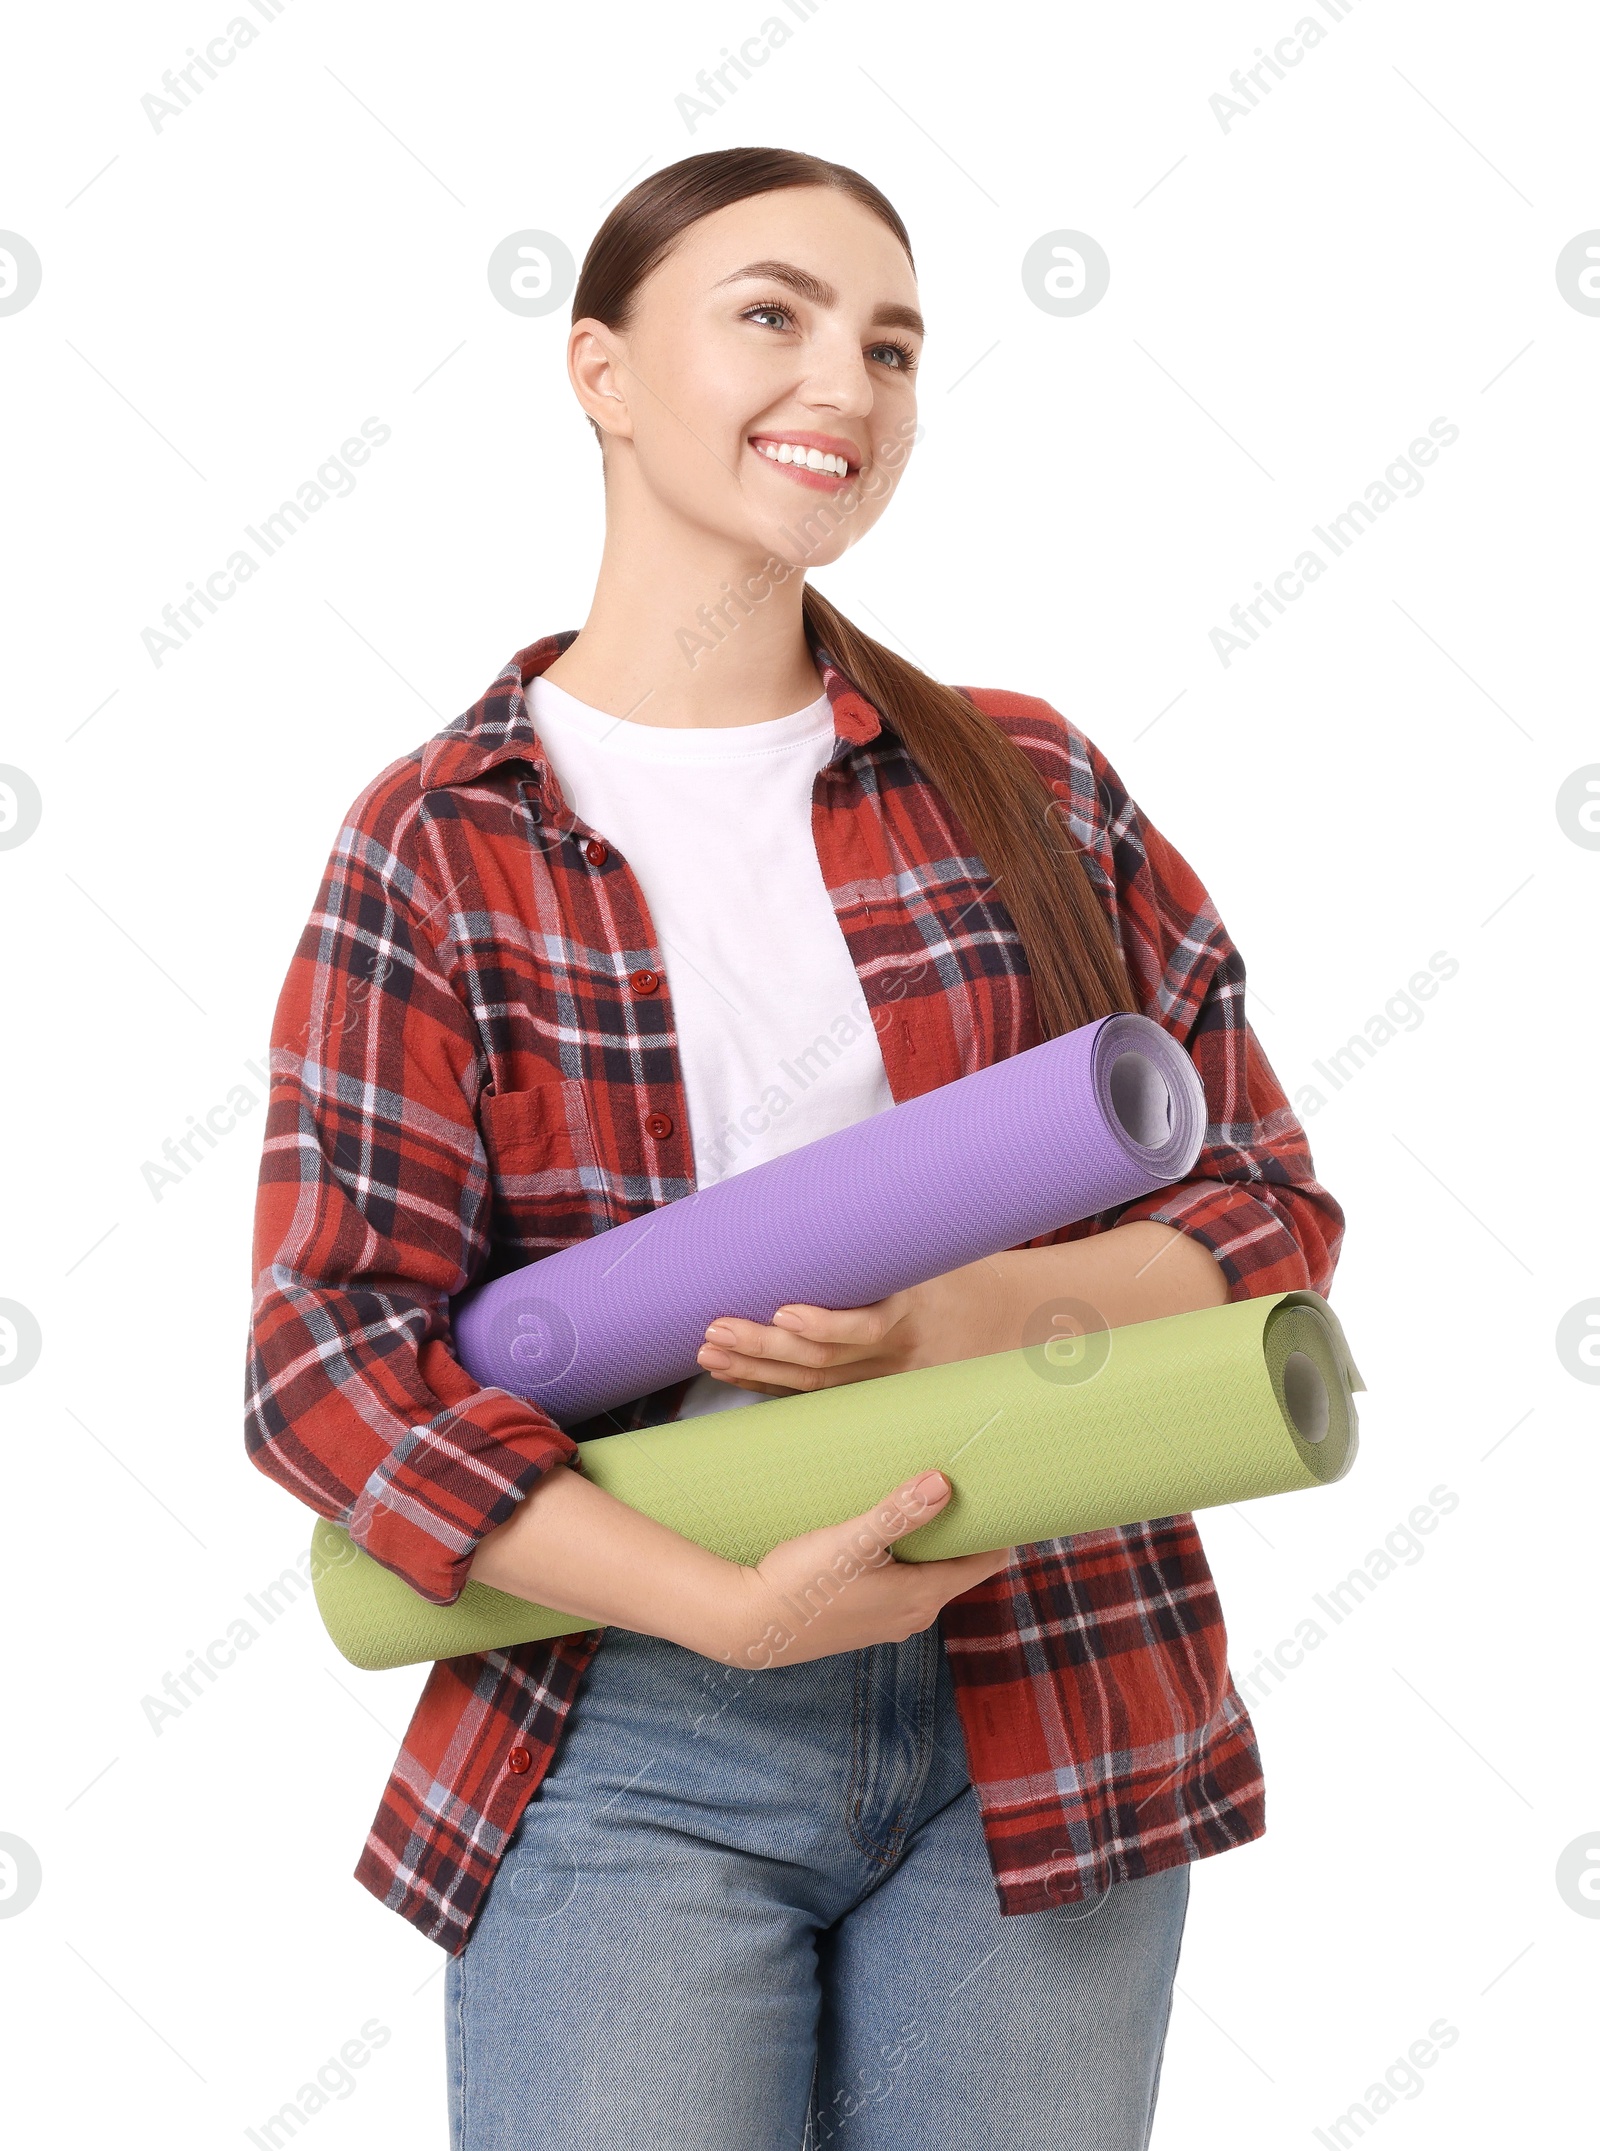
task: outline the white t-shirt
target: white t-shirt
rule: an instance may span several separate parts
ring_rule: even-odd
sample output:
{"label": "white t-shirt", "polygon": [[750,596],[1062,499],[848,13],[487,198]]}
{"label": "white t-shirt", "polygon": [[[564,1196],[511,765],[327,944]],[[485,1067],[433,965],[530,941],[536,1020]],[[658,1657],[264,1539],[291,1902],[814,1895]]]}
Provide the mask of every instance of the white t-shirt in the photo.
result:
{"label": "white t-shirt", "polygon": [[[624,858],[638,881],[655,930],[676,1023],[697,1183],[700,1188],[890,1107],[894,1102],[866,1001],[823,878],[812,830],[812,789],[834,746],[835,731],[827,694],[787,717],[735,727],[662,727],[611,717],[539,676],[525,690],[532,721],[571,808]],[[701,1372],[686,1394],[679,1418],[764,1400]]]}

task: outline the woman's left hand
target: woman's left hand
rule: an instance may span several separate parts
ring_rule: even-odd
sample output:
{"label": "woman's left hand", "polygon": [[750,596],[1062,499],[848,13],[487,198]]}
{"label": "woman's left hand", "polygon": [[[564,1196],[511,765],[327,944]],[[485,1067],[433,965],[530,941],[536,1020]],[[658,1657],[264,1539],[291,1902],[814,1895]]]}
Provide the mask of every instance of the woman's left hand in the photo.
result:
{"label": "woman's left hand", "polygon": [[1018,1339],[1008,1334],[1009,1296],[1000,1264],[981,1260],[863,1307],[835,1311],[802,1303],[787,1303],[769,1324],[729,1316],[712,1323],[698,1357],[700,1368],[733,1385],[775,1398],[1012,1349]]}

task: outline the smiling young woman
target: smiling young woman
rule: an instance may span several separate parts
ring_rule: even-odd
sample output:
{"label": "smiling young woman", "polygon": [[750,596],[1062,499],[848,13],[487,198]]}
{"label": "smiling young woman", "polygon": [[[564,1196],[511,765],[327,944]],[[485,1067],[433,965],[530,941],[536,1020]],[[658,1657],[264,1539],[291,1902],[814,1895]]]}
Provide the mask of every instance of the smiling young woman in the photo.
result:
{"label": "smiling young woman", "polygon": [[[380,774],[351,808],[279,1005],[258,1217],[248,1437],[252,1458],[434,1602],[451,1603],[470,1577],[591,1620],[584,1633],[434,1667],[356,1871],[364,1885],[443,1946],[455,2151],[616,2146],[727,2151],[1068,2144],[1143,2151],[1150,2129],[1192,1863],[1261,1834],[1260,1764],[1204,1552],[1188,1516],[942,1562],[880,1561],[819,1603],[807,1588],[862,1531],[880,1548],[950,1498],[942,1476],[889,1489],[874,1510],[738,1568],[621,1505],[575,1468],[579,1438],[1015,1348],[1055,1308],[1090,1330],[1331,1280],[1344,1223],[1243,1013],[1243,965],[1201,883],[1077,726],[1030,695],[941,684],[853,626],[808,584],[887,512],[913,441],[924,329],[908,235],[880,192],[852,169],[775,149],[693,156],[635,187],[595,236],[575,291],[568,375],[603,453],[606,539],[586,622],[529,643],[466,715]],[[861,1308],[792,1307],[712,1324],[697,1375],[576,1429],[470,1377],[451,1352],[449,1297],[482,1281],[1117,1009],[1159,1019],[1191,1053],[1209,1098],[1208,1142],[1185,1184]]]}

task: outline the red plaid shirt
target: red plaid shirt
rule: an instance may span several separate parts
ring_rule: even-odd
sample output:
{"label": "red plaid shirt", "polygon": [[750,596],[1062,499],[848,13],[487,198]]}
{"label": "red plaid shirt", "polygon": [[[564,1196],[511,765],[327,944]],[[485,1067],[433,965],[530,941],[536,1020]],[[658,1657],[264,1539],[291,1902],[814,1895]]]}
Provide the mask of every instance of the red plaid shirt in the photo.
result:
{"label": "red plaid shirt", "polygon": [[[665,964],[631,868],[564,802],[521,690],[571,643],[574,629],[524,648],[465,715],[382,772],[351,807],[286,979],[271,1035],[271,1087],[256,1213],[245,1440],[253,1463],[435,1604],[458,1597],[476,1545],[580,1439],[670,1419],[686,1382],[565,1431],[533,1404],[475,1382],[452,1355],[448,1300],[467,1286],[684,1196],[696,1185]],[[1191,1516],[1040,1542],[943,1609],[941,1623],[1001,1911],[1018,1915],[1243,1844],[1265,1828],[1255,1733],[1228,1671],[1223,1614]],[[1315,1177],[1304,1133],[1245,1018],[1243,964],[1198,877],[1134,805],[1094,744],[1041,699],[969,689],[1053,785],[1118,938],[1139,1005],[1189,1049],[1209,1099],[1208,1137],[1190,1181],[1029,1244],[1075,1239],[1137,1217],[1170,1221],[1213,1252],[1234,1299],[1331,1284],[1344,1213]],[[1031,986],[1014,924],[941,799],[876,709],[820,651],[837,740],[816,786],[813,825],[821,869],[875,1021],[893,1097],[909,1099],[1040,1042]],[[435,1663],[423,1689],[354,1874],[373,1894],[453,1954],[463,1948],[516,1822],[549,1765],[601,1630]]]}

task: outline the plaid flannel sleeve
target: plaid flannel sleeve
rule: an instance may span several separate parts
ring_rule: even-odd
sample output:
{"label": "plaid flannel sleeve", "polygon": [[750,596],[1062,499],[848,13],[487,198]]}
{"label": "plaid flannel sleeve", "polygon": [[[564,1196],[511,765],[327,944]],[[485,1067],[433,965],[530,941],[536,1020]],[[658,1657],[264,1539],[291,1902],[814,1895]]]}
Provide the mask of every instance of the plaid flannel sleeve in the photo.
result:
{"label": "plaid flannel sleeve", "polygon": [[255,1213],[245,1441],[252,1462],[435,1604],[459,1597],[477,1541],[510,1514],[544,1471],[576,1456],[576,1441],[531,1403],[473,1381],[451,1353],[448,1298],[465,1287],[486,1254],[491,1190],[475,1105],[488,1076],[478,1033],[441,952],[443,904],[360,819],[359,805],[335,846],[277,1004],[271,1039],[271,1085]]}
{"label": "plaid flannel sleeve", "polygon": [[1090,834],[1091,870],[1108,890],[1127,968],[1142,1009],[1184,1044],[1203,1082],[1207,1103],[1206,1139],[1189,1180],[1126,1205],[1114,1222],[1152,1218],[1190,1234],[1208,1248],[1225,1273],[1230,1301],[1307,1287],[1327,1295],[1344,1234],[1344,1211],[1316,1177],[1306,1135],[1246,1017],[1244,963],[1199,878],[1182,855],[1139,810],[1104,755],[1070,725],[1075,806]]}

